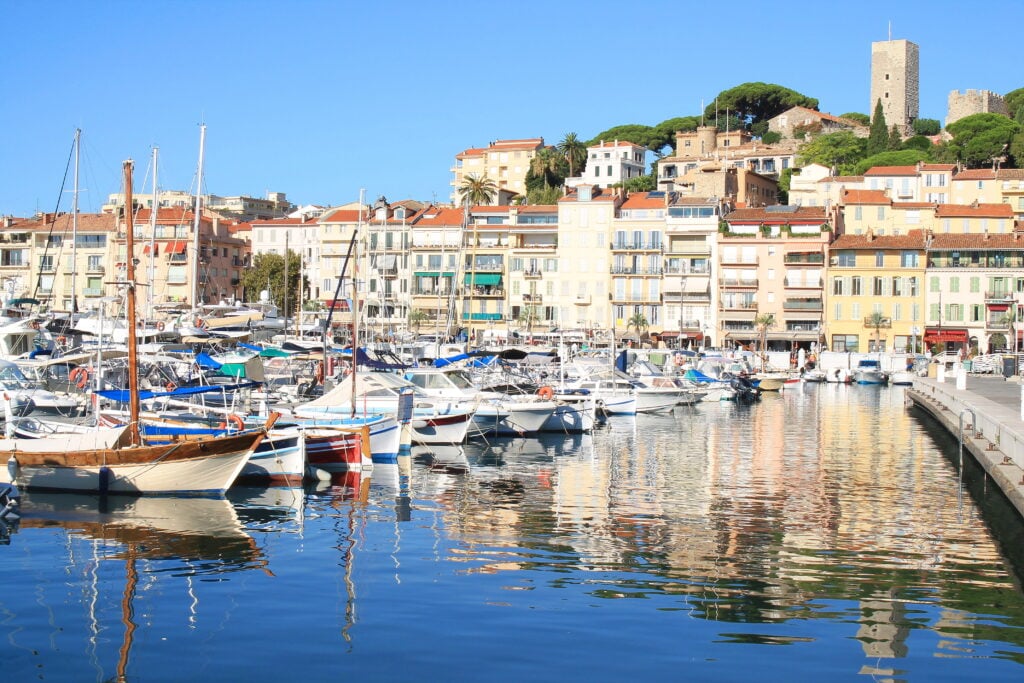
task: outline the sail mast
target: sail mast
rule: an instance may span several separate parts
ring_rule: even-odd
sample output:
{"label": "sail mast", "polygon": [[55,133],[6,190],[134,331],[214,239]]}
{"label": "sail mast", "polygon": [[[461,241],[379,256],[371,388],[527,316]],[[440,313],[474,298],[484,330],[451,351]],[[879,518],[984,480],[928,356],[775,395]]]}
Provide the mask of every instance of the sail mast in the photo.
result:
{"label": "sail mast", "polygon": [[156,251],[155,236],[159,206],[158,187],[158,173],[157,169],[158,157],[158,147],[154,146],[152,152],[153,175],[150,224],[149,265],[147,282],[148,286],[147,295],[147,320],[153,320],[153,301],[155,285],[155,273]]}
{"label": "sail mast", "polygon": [[78,205],[79,183],[80,147],[81,128],[75,130],[75,159],[74,182],[72,216],[72,240],[71,263],[71,312],[76,314],[78,310],[77,285],[77,271],[78,267],[77,256],[77,234],[79,209]]}
{"label": "sail mast", "polygon": [[198,163],[197,180],[194,211],[193,238],[193,245],[190,274],[192,287],[192,307],[193,317],[197,310],[199,299],[199,267],[201,211],[202,205],[202,187],[206,128],[205,124],[200,125],[200,145]]}
{"label": "sail mast", "polygon": [[132,445],[140,445],[139,428],[139,384],[137,355],[135,270],[134,255],[134,216],[130,208],[132,200],[132,179],[133,161],[129,159],[124,162],[125,201],[128,208],[124,213],[125,224],[127,264],[126,281],[127,294],[128,368],[129,411],[130,417],[129,432]]}

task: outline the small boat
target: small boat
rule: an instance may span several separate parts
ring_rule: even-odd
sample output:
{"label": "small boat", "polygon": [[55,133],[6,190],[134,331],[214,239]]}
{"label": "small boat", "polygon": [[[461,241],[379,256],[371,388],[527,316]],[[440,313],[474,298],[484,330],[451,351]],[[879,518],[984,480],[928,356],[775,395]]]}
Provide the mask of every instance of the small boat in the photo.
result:
{"label": "small boat", "polygon": [[804,370],[800,377],[802,381],[810,383],[823,383],[827,381],[826,372],[818,368]]}
{"label": "small boat", "polygon": [[888,375],[881,370],[881,366],[879,360],[875,359],[863,359],[859,361],[857,366],[853,373],[853,381],[858,384],[865,385],[879,385],[888,383]]}

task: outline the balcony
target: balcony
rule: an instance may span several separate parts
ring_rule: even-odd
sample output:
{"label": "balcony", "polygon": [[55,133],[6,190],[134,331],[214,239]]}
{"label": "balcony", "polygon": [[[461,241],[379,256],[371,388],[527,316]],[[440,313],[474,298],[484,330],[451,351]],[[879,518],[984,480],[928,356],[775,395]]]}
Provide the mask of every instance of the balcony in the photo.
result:
{"label": "balcony", "polygon": [[663,272],[663,268],[636,268],[624,266],[613,266],[610,267],[610,274],[615,275],[632,275],[655,276],[660,276]]}
{"label": "balcony", "polygon": [[468,297],[503,297],[505,294],[505,290],[499,287],[483,286],[476,287],[468,288],[463,296]]}
{"label": "balcony", "polygon": [[820,253],[792,253],[784,255],[784,263],[787,265],[800,266],[798,265],[815,266],[820,266],[824,265],[824,255]]}
{"label": "balcony", "polygon": [[[879,320],[878,328],[883,329],[891,328],[892,324],[891,318],[888,317],[884,317]],[[863,319],[864,326],[873,329],[876,327],[875,321],[870,316]]]}
{"label": "balcony", "polygon": [[989,302],[1000,303],[1006,303],[1012,301],[1014,298],[1014,293],[1010,291],[999,290],[995,291],[985,291],[985,300]]}
{"label": "balcony", "polygon": [[808,281],[804,279],[788,278],[784,278],[784,284],[785,288],[796,289],[814,289],[819,290],[822,288],[823,284],[821,280],[812,281]]}
{"label": "balcony", "polygon": [[55,272],[55,265],[52,263],[42,263],[39,268],[40,272],[49,273]]}
{"label": "balcony", "polygon": [[720,302],[720,309],[725,310],[731,310],[756,312],[758,305],[756,301],[734,300],[725,299]]}
{"label": "balcony", "polygon": [[613,241],[610,245],[610,249],[614,250],[637,251],[661,251],[662,247],[662,243],[647,242],[649,243],[629,241]]}
{"label": "balcony", "polygon": [[999,319],[994,320],[988,320],[985,325],[986,330],[1010,330],[1010,325],[1009,320]]}
{"label": "balcony", "polygon": [[103,295],[103,287],[93,287],[91,288],[84,288],[82,291],[83,295],[87,297],[98,297]]}
{"label": "balcony", "polygon": [[723,288],[729,287],[734,288],[757,288],[759,280],[755,279],[741,278],[736,279],[728,278],[719,278],[719,286]]}
{"label": "balcony", "polygon": [[591,305],[591,296],[589,295],[576,296],[574,304],[577,306],[587,306]]}
{"label": "balcony", "polygon": [[523,294],[522,299],[524,303],[540,304],[543,303],[543,295],[539,294]]}
{"label": "balcony", "polygon": [[800,311],[823,311],[823,303],[821,299],[786,299],[783,305],[783,309],[787,311],[797,310]]}
{"label": "balcony", "polygon": [[724,266],[728,265],[744,267],[757,267],[759,263],[759,259],[756,258],[743,260],[738,259],[728,259],[721,255],[720,260],[720,264]]}
{"label": "balcony", "polygon": [[523,277],[528,280],[536,280],[542,278],[542,271],[538,270],[527,270],[523,272]]}
{"label": "balcony", "polygon": [[102,265],[97,265],[93,264],[86,267],[86,272],[90,274],[105,274],[105,267]]}
{"label": "balcony", "polygon": [[682,277],[692,275],[703,275],[705,276],[710,274],[710,268],[676,267],[670,267],[672,266],[664,268],[663,272],[665,275],[670,276]]}
{"label": "balcony", "polygon": [[398,274],[398,270],[395,266],[391,268],[382,268],[378,269],[379,276],[385,279],[393,279],[397,278]]}

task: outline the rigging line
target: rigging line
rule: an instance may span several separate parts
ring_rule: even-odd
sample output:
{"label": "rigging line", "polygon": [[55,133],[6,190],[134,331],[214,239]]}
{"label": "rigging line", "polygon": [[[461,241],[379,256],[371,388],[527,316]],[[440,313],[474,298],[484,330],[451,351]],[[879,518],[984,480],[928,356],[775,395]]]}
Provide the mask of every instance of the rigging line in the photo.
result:
{"label": "rigging line", "polygon": [[[43,254],[44,259],[49,249],[54,228],[56,223],[56,219],[67,182],[75,152],[76,141],[73,139],[65,171],[62,180],[55,208],[53,213],[54,217],[54,222],[50,224],[50,228],[47,234],[47,242]],[[33,297],[35,299],[41,287],[43,272],[40,268],[33,291]]]}

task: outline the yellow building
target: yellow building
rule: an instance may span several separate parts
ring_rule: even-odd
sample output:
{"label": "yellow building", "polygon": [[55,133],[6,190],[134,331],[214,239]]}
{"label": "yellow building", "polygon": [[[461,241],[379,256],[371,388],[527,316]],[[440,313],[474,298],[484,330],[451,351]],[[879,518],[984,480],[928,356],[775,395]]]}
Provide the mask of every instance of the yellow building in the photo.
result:
{"label": "yellow building", "polygon": [[462,199],[459,190],[467,176],[486,177],[493,181],[498,191],[495,197],[495,204],[507,204],[509,199],[516,195],[526,196],[525,180],[531,161],[545,147],[544,138],[529,138],[531,139],[501,140],[492,142],[485,148],[469,148],[456,155],[455,165],[450,169],[453,175],[450,183],[452,187],[451,201],[454,206],[461,205]]}
{"label": "yellow building", "polygon": [[920,351],[924,332],[924,289],[926,232],[917,228],[905,234],[877,236],[870,230],[863,234],[848,234],[839,236],[830,247],[825,328],[824,335],[830,350],[840,352],[907,351],[916,346]]}

